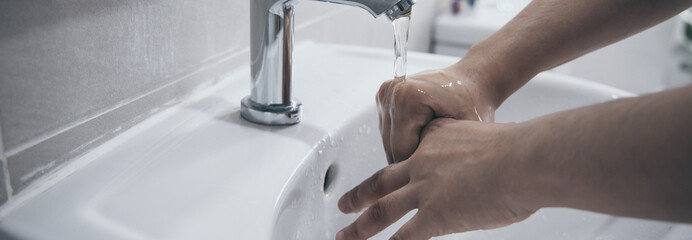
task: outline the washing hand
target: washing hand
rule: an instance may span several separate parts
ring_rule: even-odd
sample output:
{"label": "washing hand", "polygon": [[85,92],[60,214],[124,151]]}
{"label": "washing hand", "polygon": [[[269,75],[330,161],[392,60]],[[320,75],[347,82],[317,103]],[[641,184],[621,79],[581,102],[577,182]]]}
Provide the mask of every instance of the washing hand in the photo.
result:
{"label": "washing hand", "polygon": [[422,132],[420,145],[408,160],[389,165],[342,196],[337,205],[343,213],[354,213],[367,208],[357,220],[337,234],[337,239],[367,239],[392,224],[412,209],[419,210],[391,239],[423,239],[452,233],[500,227],[525,219],[538,209],[545,207],[567,207],[622,216],[692,223],[692,152],[688,149],[692,144],[692,110],[688,107],[692,101],[692,85],[682,88],[555,113],[520,123],[495,124],[439,118],[431,121]]}
{"label": "washing hand", "polygon": [[383,169],[341,197],[338,204],[341,211],[345,213],[354,213],[368,207],[366,211],[353,223],[337,234],[337,239],[367,239],[396,221],[410,211],[417,208],[418,212],[390,239],[423,239],[452,233],[483,229],[495,228],[523,220],[536,211],[517,200],[521,198],[512,187],[519,179],[514,173],[513,161],[521,154],[521,148],[514,143],[522,143],[520,136],[513,129],[514,124],[494,124],[446,119],[434,119],[423,131],[420,145],[415,153],[406,161],[393,164]]}
{"label": "washing hand", "polygon": [[494,107],[490,105],[488,90],[481,82],[471,78],[456,65],[444,69],[424,72],[409,76],[405,80],[397,79],[385,82],[381,87],[377,95],[377,101],[379,108],[380,129],[388,162],[393,163],[407,159],[415,150],[419,143],[419,134],[428,122],[435,118],[442,117],[464,120],[485,121],[490,122],[494,121]]}
{"label": "washing hand", "polygon": [[492,121],[494,109],[537,74],[640,31],[690,8],[692,1],[629,1],[625,0],[589,1],[535,0],[496,33],[473,46],[460,62],[449,68],[410,76],[405,80],[393,80],[383,84],[377,96],[380,113],[380,127],[389,165],[344,195],[339,201],[339,208],[346,213],[353,213],[368,208],[356,221],[337,234],[337,239],[365,239],[384,229],[413,209],[419,210],[391,239],[423,239],[451,233],[499,227],[525,219],[541,207],[568,207],[616,215],[692,223],[692,152],[689,147],[692,143],[692,112],[689,107],[692,102],[692,86],[652,94],[634,99],[625,99],[549,115],[518,124],[499,124],[437,119],[441,117],[466,120]]}

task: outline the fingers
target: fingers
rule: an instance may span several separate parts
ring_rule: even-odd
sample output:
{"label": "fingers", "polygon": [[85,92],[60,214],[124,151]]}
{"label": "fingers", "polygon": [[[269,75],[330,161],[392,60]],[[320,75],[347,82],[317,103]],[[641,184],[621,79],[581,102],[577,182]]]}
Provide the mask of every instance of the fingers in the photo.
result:
{"label": "fingers", "polygon": [[387,159],[390,164],[405,160],[413,153],[418,145],[420,132],[424,125],[433,118],[435,112],[425,102],[426,95],[419,88],[400,80],[393,80],[384,83],[380,88],[377,95],[380,117],[380,129]]}
{"label": "fingers", "polygon": [[402,187],[407,184],[409,180],[408,173],[403,164],[393,164],[386,167],[379,171],[345,194],[339,199],[338,204],[340,210],[345,213],[350,213],[357,212],[373,203],[378,199]]}
{"label": "fingers", "polygon": [[449,118],[435,118],[427,123],[424,128],[424,129],[421,130],[420,137],[420,141],[423,141],[427,135],[434,132],[444,125],[450,122],[455,122],[456,120]]}
{"label": "fingers", "polygon": [[392,152],[391,145],[391,125],[392,127],[391,120],[391,114],[390,116],[391,111],[387,110],[384,111],[387,113],[382,113],[381,116],[382,125],[381,126],[381,134],[384,148],[387,158],[388,163],[391,164],[395,163]]}
{"label": "fingers", "polygon": [[392,156],[390,140],[391,123],[390,106],[391,102],[389,96],[390,87],[394,81],[387,81],[381,85],[376,97],[378,107],[379,117],[379,128],[381,135],[386,156],[389,164],[394,163]]}
{"label": "fingers", "polygon": [[423,128],[429,121],[431,121],[434,114],[432,109],[422,104],[415,98],[406,98],[404,99],[399,99],[400,103],[399,104],[400,108],[396,109],[391,119],[392,123],[390,131],[390,140],[392,156],[394,162],[402,161],[409,158],[413,153],[417,147],[420,141],[420,135]]}
{"label": "fingers", "polygon": [[416,207],[415,197],[410,196],[410,193],[407,188],[402,188],[380,199],[371,206],[352,224],[340,231],[337,235],[337,239],[366,239],[371,237],[395,222],[411,210]]}
{"label": "fingers", "polygon": [[402,226],[389,240],[426,240],[430,238],[438,235],[434,229],[435,225],[429,220],[424,217],[419,210],[414,217]]}

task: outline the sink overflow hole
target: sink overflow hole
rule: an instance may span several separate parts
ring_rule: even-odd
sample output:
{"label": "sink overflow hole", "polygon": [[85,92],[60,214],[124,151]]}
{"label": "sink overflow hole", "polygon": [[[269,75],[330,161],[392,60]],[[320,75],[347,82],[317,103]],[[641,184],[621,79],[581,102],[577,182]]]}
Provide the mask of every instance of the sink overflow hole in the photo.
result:
{"label": "sink overflow hole", "polygon": [[338,173],[337,168],[335,164],[331,164],[328,168],[325,174],[323,186],[323,193],[328,194],[332,187],[333,183],[336,179]]}

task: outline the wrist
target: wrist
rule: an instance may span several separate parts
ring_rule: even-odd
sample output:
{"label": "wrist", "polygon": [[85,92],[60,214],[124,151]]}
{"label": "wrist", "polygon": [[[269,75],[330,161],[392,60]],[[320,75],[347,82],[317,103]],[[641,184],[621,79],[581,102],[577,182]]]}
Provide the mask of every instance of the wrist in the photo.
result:
{"label": "wrist", "polygon": [[542,124],[534,120],[525,122],[510,124],[509,134],[506,138],[508,143],[504,144],[510,148],[503,152],[510,153],[505,156],[507,167],[507,172],[503,181],[510,200],[525,209],[535,211],[541,208],[559,206],[558,201],[561,194],[561,181],[559,171],[554,167],[545,151],[549,151],[550,147],[545,142],[545,136],[550,136],[545,134],[540,126]]}
{"label": "wrist", "polygon": [[453,75],[455,79],[461,80],[466,89],[476,102],[475,104],[481,107],[489,106],[492,111],[496,110],[501,103],[500,99],[501,99],[492,77],[488,76],[482,68],[475,67],[474,62],[465,61],[463,59],[458,62],[450,66],[445,69]]}
{"label": "wrist", "polygon": [[489,103],[496,109],[512,94],[541,71],[540,69],[518,53],[515,53],[511,47],[506,44],[496,43],[491,39],[486,39],[473,46],[465,56],[459,61],[450,67],[455,71],[473,81],[484,90],[488,98]]}

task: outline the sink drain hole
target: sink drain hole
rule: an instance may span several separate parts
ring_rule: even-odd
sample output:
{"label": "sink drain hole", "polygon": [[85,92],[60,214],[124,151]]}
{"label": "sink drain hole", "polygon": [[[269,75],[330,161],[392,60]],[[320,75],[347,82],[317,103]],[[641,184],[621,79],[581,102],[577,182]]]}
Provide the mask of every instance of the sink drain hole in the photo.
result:
{"label": "sink drain hole", "polygon": [[338,170],[337,165],[333,164],[328,167],[328,168],[325,174],[323,186],[323,193],[327,194],[333,188],[334,182],[336,179],[338,174]]}

